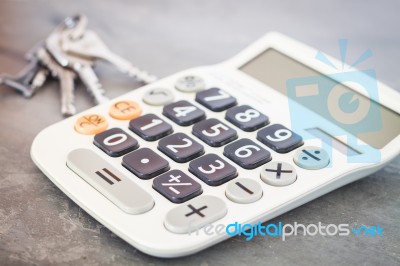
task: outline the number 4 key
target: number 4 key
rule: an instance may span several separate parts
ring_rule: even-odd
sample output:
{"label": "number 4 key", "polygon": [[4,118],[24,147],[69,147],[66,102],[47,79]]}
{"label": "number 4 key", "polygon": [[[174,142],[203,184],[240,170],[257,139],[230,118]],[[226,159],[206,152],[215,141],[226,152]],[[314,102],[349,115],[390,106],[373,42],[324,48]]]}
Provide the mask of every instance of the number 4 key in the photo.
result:
{"label": "number 4 key", "polygon": [[177,124],[183,126],[188,126],[202,120],[206,118],[205,112],[187,101],[183,100],[170,104],[166,105],[163,109],[163,114]]}

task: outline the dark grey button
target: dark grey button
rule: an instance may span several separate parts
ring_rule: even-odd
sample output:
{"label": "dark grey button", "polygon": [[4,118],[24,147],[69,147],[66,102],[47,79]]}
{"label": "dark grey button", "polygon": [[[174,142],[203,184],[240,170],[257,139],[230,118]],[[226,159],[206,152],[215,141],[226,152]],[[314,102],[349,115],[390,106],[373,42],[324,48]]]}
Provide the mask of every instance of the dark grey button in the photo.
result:
{"label": "dark grey button", "polygon": [[204,89],[205,88],[205,84],[204,79],[198,76],[188,75],[189,76],[180,77],[182,78],[178,79],[175,85],[175,88],[180,91],[185,92],[196,92]]}
{"label": "dark grey button", "polygon": [[138,141],[119,128],[112,128],[96,135],[95,135],[93,143],[107,154],[110,156],[115,157],[120,156],[131,151],[135,150],[138,146]]}
{"label": "dark grey button", "polygon": [[274,186],[284,186],[289,185],[295,182],[297,178],[296,170],[295,169],[292,165],[285,162],[278,162],[274,161],[267,164],[261,168],[261,179],[267,184]]}
{"label": "dark grey button", "polygon": [[253,169],[261,165],[266,163],[271,160],[271,153],[261,147],[249,139],[241,139],[228,145],[224,149],[224,155],[242,167],[246,169]]}
{"label": "dark grey button", "polygon": [[217,155],[215,154],[207,154],[194,160],[189,163],[189,171],[197,177],[207,184],[211,186],[217,186],[222,184],[236,177],[237,176],[237,172],[236,168],[231,165]]}
{"label": "dark grey button", "polygon": [[291,151],[304,144],[303,143],[302,137],[293,132],[282,125],[278,124],[274,124],[267,127],[257,132],[257,139],[269,147],[273,150],[279,153],[286,153]]}
{"label": "dark grey button", "polygon": [[163,114],[170,119],[179,125],[184,126],[188,126],[193,124],[201,120],[205,119],[206,116],[204,111],[195,106],[187,101],[183,100],[164,106],[163,110]]}
{"label": "dark grey button", "polygon": [[117,170],[106,161],[92,151],[85,149],[77,149],[69,153],[67,157],[67,167],[69,168],[123,211],[130,214],[138,214],[146,212],[152,209],[154,205],[154,201],[150,195],[132,181]]}
{"label": "dark grey button", "polygon": [[241,105],[243,106],[238,106],[230,108],[226,113],[225,118],[227,120],[236,126],[243,130],[248,132],[256,130],[268,124],[269,120],[267,116],[263,114],[251,107],[247,105]]}
{"label": "dark grey button", "polygon": [[200,184],[181,171],[179,170],[172,170],[155,178],[153,181],[153,188],[165,197],[172,202],[177,203],[181,203],[186,201],[201,194],[202,193],[202,189]]}
{"label": "dark grey button", "polygon": [[197,123],[193,126],[192,131],[193,134],[209,145],[213,147],[219,147],[224,145],[238,138],[236,130],[229,127],[225,124],[214,118],[204,120]]}
{"label": "dark grey button", "polygon": [[143,148],[136,151],[130,153],[124,156],[122,161],[122,165],[130,171],[137,176],[142,179],[149,179],[165,172],[169,170],[169,166],[168,161],[163,158],[150,149],[148,148]]}
{"label": "dark grey button", "polygon": [[226,193],[227,198],[234,202],[244,204],[255,202],[261,198],[263,193],[261,185],[256,181],[252,179],[246,178],[239,178],[234,180],[233,180],[227,185],[225,195]]}
{"label": "dark grey button", "polygon": [[235,98],[223,90],[218,88],[213,88],[202,91],[197,92],[195,100],[207,108],[211,110],[216,112],[225,110],[237,104],[236,98]]}
{"label": "dark grey button", "polygon": [[174,233],[182,234],[189,233],[194,233],[196,230],[214,222],[224,217],[227,212],[227,208],[225,202],[221,199],[217,197],[205,195],[197,197],[169,211],[166,216],[164,224],[166,228],[170,231]]}
{"label": "dark grey button", "polygon": [[156,106],[164,105],[172,102],[174,98],[174,97],[173,93],[169,90],[164,88],[153,88],[146,91],[146,92],[143,96],[143,101],[147,104],[151,105]]}
{"label": "dark grey button", "polygon": [[157,140],[167,135],[172,134],[173,130],[172,126],[161,119],[157,116],[153,114],[147,114],[130,121],[129,125],[129,129],[141,137],[146,140],[151,141]]}
{"label": "dark grey button", "polygon": [[203,154],[204,154],[204,147],[200,144],[189,137],[183,133],[175,133],[160,140],[159,142],[158,149],[160,150],[172,159],[177,162],[183,163],[191,160]]}

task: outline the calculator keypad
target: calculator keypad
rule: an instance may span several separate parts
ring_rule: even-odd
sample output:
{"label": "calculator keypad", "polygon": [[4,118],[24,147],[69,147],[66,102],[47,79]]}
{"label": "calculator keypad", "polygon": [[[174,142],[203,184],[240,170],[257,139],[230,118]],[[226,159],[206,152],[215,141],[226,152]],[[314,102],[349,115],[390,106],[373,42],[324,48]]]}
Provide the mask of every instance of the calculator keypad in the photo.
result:
{"label": "calculator keypad", "polygon": [[183,172],[179,170],[172,170],[157,177],[153,181],[153,188],[165,197],[172,202],[177,203],[181,203],[186,201],[201,194],[202,190],[201,185]]}
{"label": "calculator keypad", "polygon": [[286,153],[291,151],[304,144],[303,143],[302,137],[293,132],[282,125],[278,124],[274,124],[263,129],[257,132],[257,139],[273,150],[279,153]]}
{"label": "calculator keypad", "polygon": [[237,104],[236,98],[235,98],[223,90],[218,88],[211,88],[197,93],[196,96],[195,100],[207,108],[213,111],[217,112],[225,110]]}
{"label": "calculator keypad", "polygon": [[138,147],[138,141],[119,128],[112,128],[96,135],[95,135],[93,143],[107,154],[113,157],[117,157],[127,153],[134,150]]}
{"label": "calculator keypad", "polygon": [[173,160],[177,162],[182,163],[189,161],[204,154],[204,147],[200,144],[189,137],[183,133],[175,133],[160,140],[159,142],[158,149],[160,150]]}
{"label": "calculator keypad", "polygon": [[154,141],[172,133],[173,131],[172,126],[161,119],[157,116],[153,114],[147,114],[138,118],[131,120],[129,124],[129,129],[140,136],[142,138],[149,141]]}
{"label": "calculator keypad", "polygon": [[224,145],[238,138],[236,130],[229,127],[225,124],[214,118],[209,118],[211,119],[204,120],[195,124],[192,129],[192,133],[197,137],[209,145],[213,147],[219,147]]}
{"label": "calculator keypad", "polygon": [[163,158],[150,149],[148,148],[142,148],[132,152],[124,156],[122,161],[122,165],[130,171],[137,176],[142,179],[148,179],[152,178],[169,170],[169,165],[168,161]]}
{"label": "calculator keypad", "polygon": [[164,106],[163,113],[164,115],[179,125],[184,126],[188,126],[193,124],[201,120],[205,119],[206,116],[204,111],[195,106],[187,101],[183,100]]}
{"label": "calculator keypad", "polygon": [[248,132],[256,130],[268,124],[269,118],[265,115],[261,113],[257,110],[247,105],[240,105],[242,106],[231,107],[226,113],[225,119],[241,129]]}
{"label": "calculator keypad", "polygon": [[266,163],[271,160],[271,154],[266,150],[249,139],[244,138],[236,141],[224,147],[224,155],[239,165],[243,168],[248,169],[252,169],[256,168],[261,165]]}
{"label": "calculator keypad", "polygon": [[237,176],[237,172],[236,168],[231,165],[217,155],[211,153],[203,156],[190,162],[189,165],[189,171],[207,184],[211,186],[217,186],[222,184],[236,177]]}
{"label": "calculator keypad", "polygon": [[[144,94],[142,100],[147,104],[162,110],[162,114],[178,126],[187,127],[192,125],[192,135],[183,133],[173,133],[172,125],[151,112],[141,116],[142,109],[140,105],[130,100],[122,100],[114,103],[109,110],[109,115],[116,120],[129,120],[129,129],[146,141],[158,141],[158,150],[147,148],[145,142],[140,150],[137,140],[120,128],[113,128],[106,130],[108,125],[105,118],[96,114],[83,115],[75,122],[75,130],[83,134],[96,134],[93,143],[108,155],[114,157],[122,156],[122,165],[140,179],[153,179],[152,188],[170,201],[182,205],[169,211],[164,222],[166,229],[175,233],[184,233],[219,219],[226,215],[227,209],[224,201],[215,196],[201,195],[203,191],[199,179],[209,186],[217,186],[227,183],[223,190],[227,199],[238,204],[248,204],[260,200],[263,195],[263,183],[272,186],[286,186],[296,181],[297,177],[295,167],[288,163],[271,161],[271,153],[263,144],[278,153],[288,153],[304,144],[300,136],[280,124],[269,125],[269,117],[249,105],[237,105],[237,99],[218,87],[206,89],[203,77],[193,76],[184,76],[177,80],[175,87],[178,91],[173,92],[167,88],[150,88]],[[154,202],[150,195],[144,193],[115,169],[101,161],[102,165],[96,166],[88,162],[91,172],[81,176],[124,211],[130,213],[142,213],[152,209]],[[294,164],[305,169],[319,169],[329,164],[329,158],[323,150],[312,147],[305,147],[297,152],[293,158]],[[238,177],[237,167],[252,169],[259,167],[259,180],[245,176]],[[212,147],[221,147],[226,145],[223,149],[223,155],[212,153],[205,154],[205,149],[201,141]],[[189,100],[179,100],[174,102],[174,93],[192,95],[197,103],[193,103]],[[234,125],[238,131],[253,132],[245,134],[250,137],[238,139],[237,131],[230,127],[230,123]],[[74,170],[79,153],[77,158],[75,154],[67,162],[68,167]],[[214,118],[209,110],[216,112],[226,111],[225,115],[219,113],[218,117],[225,117],[225,121]],[[134,195],[130,198],[131,189],[143,196],[143,203]],[[182,165],[171,164],[180,169],[170,170],[169,159],[164,156]],[[255,141],[250,135],[256,136],[261,143]],[[206,119],[205,107],[211,118]],[[84,164],[79,163],[79,168],[86,169]],[[99,162],[101,158],[90,155]],[[190,173],[185,174],[185,167]],[[129,187],[122,188],[122,183]],[[124,195],[118,195],[119,190]]]}

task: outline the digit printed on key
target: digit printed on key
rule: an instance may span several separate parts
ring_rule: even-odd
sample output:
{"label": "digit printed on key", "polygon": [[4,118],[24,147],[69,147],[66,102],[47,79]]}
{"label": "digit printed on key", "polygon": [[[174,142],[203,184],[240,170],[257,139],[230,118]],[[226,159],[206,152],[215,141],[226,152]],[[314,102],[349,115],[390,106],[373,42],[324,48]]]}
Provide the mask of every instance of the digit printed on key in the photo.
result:
{"label": "digit printed on key", "polygon": [[256,130],[268,124],[269,118],[257,110],[247,105],[241,105],[243,106],[238,106],[230,108],[226,113],[225,119],[241,129],[248,132]]}

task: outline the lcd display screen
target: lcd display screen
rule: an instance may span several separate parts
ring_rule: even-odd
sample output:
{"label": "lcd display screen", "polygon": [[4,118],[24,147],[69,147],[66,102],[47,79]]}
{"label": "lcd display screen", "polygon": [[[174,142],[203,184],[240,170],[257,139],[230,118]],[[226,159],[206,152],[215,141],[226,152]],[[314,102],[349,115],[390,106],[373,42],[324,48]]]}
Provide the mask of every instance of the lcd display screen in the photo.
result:
{"label": "lcd display screen", "polygon": [[[330,87],[334,87],[339,97],[329,97],[324,105],[328,106],[333,106],[330,110],[330,114],[326,114],[321,110],[321,106],[314,101],[297,101],[303,106],[333,123],[375,148],[382,148],[393,139],[400,134],[400,117],[397,113],[358,93],[346,86],[334,80],[274,49],[268,49],[239,68],[239,69],[248,75],[262,82],[282,94],[287,95],[287,81],[298,78],[307,77],[315,77],[316,84],[306,84],[305,95],[315,93],[317,94],[318,84],[329,84]],[[370,117],[364,117],[363,126],[376,126],[375,130],[359,130],[360,127],[346,125],[346,119],[350,118],[349,114],[334,106],[334,99],[340,100],[339,96],[347,94],[350,92],[352,96],[348,101],[352,104],[354,97],[357,99],[357,106],[361,107],[364,106],[377,110],[376,114]],[[336,121],[344,121],[340,124]],[[296,98],[290,97],[296,101]]]}

